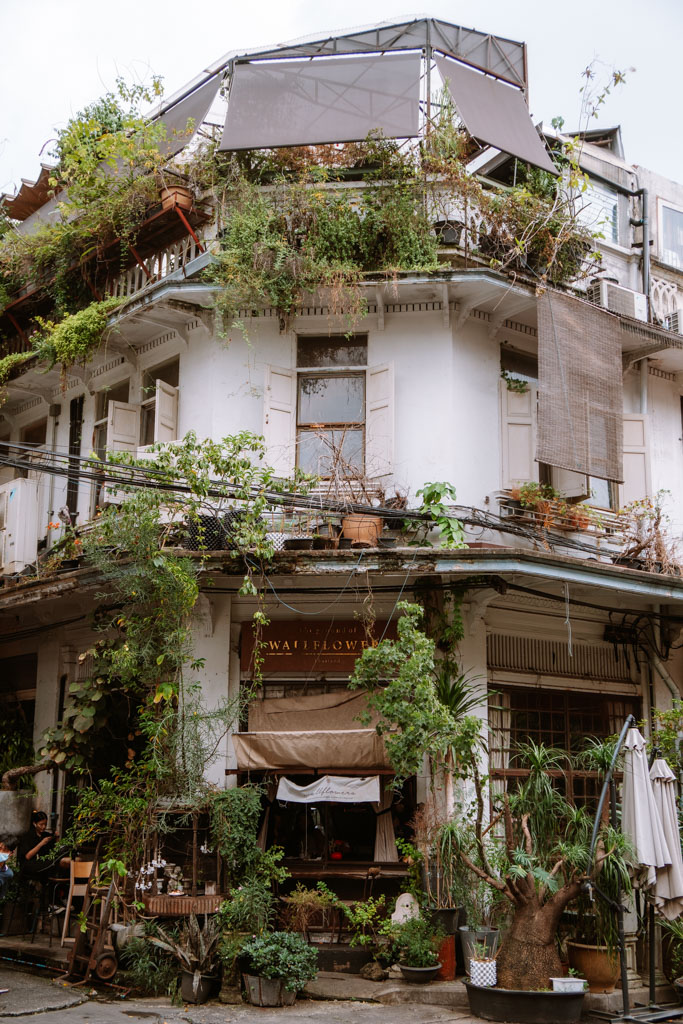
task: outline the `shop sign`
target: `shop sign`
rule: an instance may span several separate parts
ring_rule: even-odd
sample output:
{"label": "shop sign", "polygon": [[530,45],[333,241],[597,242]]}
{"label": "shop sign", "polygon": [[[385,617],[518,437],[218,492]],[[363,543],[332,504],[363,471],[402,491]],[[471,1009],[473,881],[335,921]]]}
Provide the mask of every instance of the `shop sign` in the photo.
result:
{"label": "shop sign", "polygon": [[[314,623],[294,621],[282,621],[272,622],[263,628],[261,638],[263,663],[262,670],[264,674],[279,672],[330,672],[351,674],[355,661],[367,647],[376,646],[382,636],[393,639],[397,636],[396,626],[393,621],[385,631],[386,622],[375,622],[371,633],[367,632],[363,623],[355,621],[318,621]],[[242,624],[241,647],[241,668],[246,674],[250,671],[254,647],[253,625],[246,621]]]}

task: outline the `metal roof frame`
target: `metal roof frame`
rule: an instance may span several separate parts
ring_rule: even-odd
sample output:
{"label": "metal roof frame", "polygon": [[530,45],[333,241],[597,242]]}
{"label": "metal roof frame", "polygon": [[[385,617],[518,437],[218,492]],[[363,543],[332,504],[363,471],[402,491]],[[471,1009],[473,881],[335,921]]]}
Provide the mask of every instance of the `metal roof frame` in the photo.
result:
{"label": "metal roof frame", "polygon": [[222,74],[236,62],[243,61],[374,53],[411,49],[436,50],[522,89],[526,95],[528,85],[526,44],[432,18],[425,17],[402,22],[382,22],[339,33],[315,34],[271,47],[229,52],[167,100],[153,114],[154,118],[161,116],[206,83]]}

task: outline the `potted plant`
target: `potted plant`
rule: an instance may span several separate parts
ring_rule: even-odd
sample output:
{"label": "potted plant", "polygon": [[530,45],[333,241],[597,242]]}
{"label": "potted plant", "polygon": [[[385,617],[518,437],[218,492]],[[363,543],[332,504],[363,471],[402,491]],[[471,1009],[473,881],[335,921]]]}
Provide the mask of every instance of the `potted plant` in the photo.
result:
{"label": "potted plant", "polygon": [[470,960],[476,956],[477,950],[485,952],[485,958],[494,957],[498,948],[500,933],[498,928],[494,926],[495,917],[500,908],[500,900],[497,894],[491,892],[484,882],[480,880],[474,883],[470,881],[468,886],[464,880],[461,884],[462,902],[467,924],[458,927],[462,950],[465,970],[468,975]]}
{"label": "potted plant", "polygon": [[220,925],[216,918],[205,915],[203,927],[200,928],[196,915],[192,914],[186,923],[182,924],[177,937],[158,927],[158,935],[149,938],[152,943],[176,959],[181,969],[181,983],[180,990],[183,1000],[192,1003],[203,1003],[212,995],[218,980],[219,956],[219,944],[221,937]]}
{"label": "potted plant", "polygon": [[277,931],[253,938],[242,945],[241,957],[245,967],[244,977],[249,999],[252,1005],[267,1006],[291,1005],[295,1001],[297,991],[303,989],[306,983],[317,975],[317,951],[310,946],[296,933]]}
{"label": "potted plant", "polygon": [[467,971],[473,984],[485,987],[495,986],[497,981],[496,958],[495,953],[491,951],[486,941],[473,943],[471,955],[467,962]]}
{"label": "potted plant", "polygon": [[569,968],[568,976],[554,977],[550,979],[553,986],[553,991],[579,993],[585,991],[587,984],[586,979],[574,968]]}
{"label": "potted plant", "polygon": [[[578,928],[574,939],[567,941],[567,948],[570,967],[585,976],[590,992],[610,993],[614,991],[620,972],[620,960],[618,950],[618,936],[615,915],[611,907],[601,899],[597,898],[590,904],[586,897],[581,897],[578,901]],[[609,886],[608,878],[599,880],[602,892]],[[627,875],[622,892],[628,892],[630,887]]]}
{"label": "potted plant", "polygon": [[424,917],[420,916],[408,920],[395,927],[394,950],[398,957],[398,965],[405,980],[414,983],[425,983],[434,979],[441,966],[437,955],[437,951],[443,939],[443,932],[436,930],[430,921]]}

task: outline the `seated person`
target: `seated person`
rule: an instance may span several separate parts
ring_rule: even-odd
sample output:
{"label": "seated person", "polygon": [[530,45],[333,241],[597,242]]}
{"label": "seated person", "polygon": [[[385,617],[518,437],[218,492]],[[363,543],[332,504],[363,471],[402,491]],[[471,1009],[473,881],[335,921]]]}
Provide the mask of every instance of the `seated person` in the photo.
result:
{"label": "seated person", "polygon": [[0,839],[0,898],[4,897],[9,883],[15,875],[8,863],[10,857],[16,845],[15,841],[3,835]]}
{"label": "seated person", "polygon": [[58,833],[47,832],[47,814],[42,811],[32,811],[30,830],[20,840],[18,846],[18,864],[20,872],[26,877],[35,879],[44,882],[60,868],[68,870],[71,860],[54,846],[59,838]]}

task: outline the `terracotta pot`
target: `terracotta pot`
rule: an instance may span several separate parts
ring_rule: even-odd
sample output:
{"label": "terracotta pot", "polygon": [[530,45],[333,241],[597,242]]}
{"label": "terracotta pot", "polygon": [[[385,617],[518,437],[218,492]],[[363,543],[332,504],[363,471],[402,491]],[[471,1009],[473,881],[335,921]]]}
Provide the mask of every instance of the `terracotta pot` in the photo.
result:
{"label": "terracotta pot", "polygon": [[609,993],[613,992],[620,973],[619,955],[611,956],[606,947],[578,943],[569,941],[567,945],[570,966],[587,979],[589,991],[596,993]]}
{"label": "terracotta pot", "polygon": [[365,544],[375,548],[378,544],[378,540],[383,527],[383,517],[359,514],[354,514],[345,517],[342,521],[342,532],[344,537],[350,540],[354,544]]}
{"label": "terracotta pot", "polygon": [[163,211],[167,211],[177,207],[187,211],[191,210],[193,203],[193,195],[191,190],[187,187],[176,185],[165,187],[160,190],[160,197]]}

